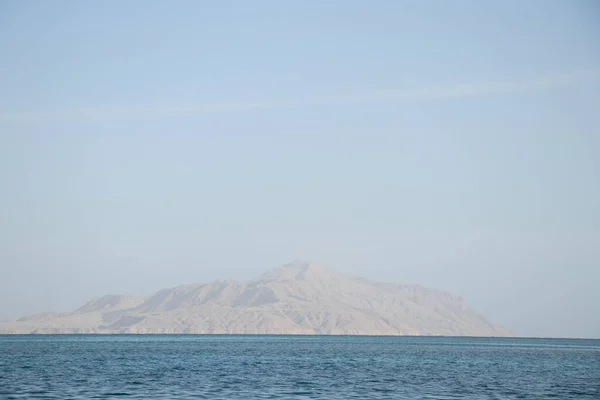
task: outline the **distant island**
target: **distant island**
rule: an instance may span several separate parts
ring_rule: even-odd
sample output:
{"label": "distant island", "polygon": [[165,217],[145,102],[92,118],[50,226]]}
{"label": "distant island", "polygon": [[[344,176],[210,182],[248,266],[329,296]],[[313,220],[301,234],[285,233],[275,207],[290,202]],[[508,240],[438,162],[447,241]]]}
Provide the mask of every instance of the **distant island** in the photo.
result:
{"label": "distant island", "polygon": [[416,285],[405,285],[375,282],[363,279],[352,278],[306,262],[297,261],[268,271],[257,279],[246,283],[231,280],[185,285],[162,290],[147,298],[141,297],[109,295],[93,300],[73,312],[36,314],[11,322],[0,323],[0,333],[7,334],[264,334],[347,335],[419,335],[454,336],[509,336],[509,332],[502,327],[491,323],[468,307],[460,297]]}

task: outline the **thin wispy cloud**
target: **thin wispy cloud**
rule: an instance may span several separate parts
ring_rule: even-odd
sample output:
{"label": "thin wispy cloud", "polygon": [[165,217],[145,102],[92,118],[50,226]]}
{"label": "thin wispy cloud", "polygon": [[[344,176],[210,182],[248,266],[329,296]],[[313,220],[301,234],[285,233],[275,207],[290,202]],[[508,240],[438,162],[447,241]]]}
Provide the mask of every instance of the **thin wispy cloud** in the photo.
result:
{"label": "thin wispy cloud", "polygon": [[122,105],[94,106],[78,108],[19,112],[0,112],[0,122],[22,122],[52,120],[58,121],[81,120],[97,120],[125,118],[129,119],[155,117],[194,116],[221,113],[233,113],[239,111],[275,109],[286,109],[314,107],[354,105],[372,105],[399,102],[412,102],[449,101],[462,98],[529,93],[588,82],[600,81],[600,68],[566,74],[543,76],[532,80],[512,81],[497,81],[466,83],[394,90],[380,90],[367,93],[352,93],[332,95],[322,95],[288,101],[189,104],[183,105]]}
{"label": "thin wispy cloud", "polygon": [[529,93],[587,82],[600,81],[600,68],[573,73],[540,77],[533,80],[513,81],[494,81],[470,83],[462,83],[450,85],[441,85],[401,90],[385,90],[353,96],[324,98],[305,105],[315,105],[372,104],[394,102],[415,102],[440,101],[481,96]]}

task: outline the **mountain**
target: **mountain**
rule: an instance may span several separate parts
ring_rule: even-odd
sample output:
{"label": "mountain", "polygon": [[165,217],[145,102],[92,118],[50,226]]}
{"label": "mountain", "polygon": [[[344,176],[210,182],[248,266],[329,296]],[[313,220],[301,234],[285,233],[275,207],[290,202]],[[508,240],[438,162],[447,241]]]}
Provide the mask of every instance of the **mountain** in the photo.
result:
{"label": "mountain", "polygon": [[403,285],[352,278],[309,263],[297,261],[268,271],[254,281],[245,283],[231,280],[200,284],[190,284],[162,290],[147,298],[109,295],[93,300],[71,313],[43,313],[0,324],[0,333],[139,333],[250,334],[328,334],[375,335],[508,336],[509,332],[502,327],[492,324],[468,307],[461,298],[417,285]]}

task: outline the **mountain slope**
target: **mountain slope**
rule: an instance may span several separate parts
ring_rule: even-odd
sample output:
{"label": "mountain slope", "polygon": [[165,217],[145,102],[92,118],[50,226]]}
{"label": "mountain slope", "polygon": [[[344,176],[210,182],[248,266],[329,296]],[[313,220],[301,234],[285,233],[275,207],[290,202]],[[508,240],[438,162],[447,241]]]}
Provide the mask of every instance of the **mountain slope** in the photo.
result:
{"label": "mountain slope", "polygon": [[271,334],[320,334],[506,336],[508,332],[501,327],[492,324],[473,311],[459,298],[450,294],[414,285],[387,284],[352,278],[305,262],[294,262],[266,272],[256,280],[246,283],[234,281],[221,281],[205,284],[190,284],[162,290],[147,298],[138,298],[126,296],[105,296],[90,302],[72,313],[46,313],[24,318],[14,322],[0,324],[0,333],[184,333]]}

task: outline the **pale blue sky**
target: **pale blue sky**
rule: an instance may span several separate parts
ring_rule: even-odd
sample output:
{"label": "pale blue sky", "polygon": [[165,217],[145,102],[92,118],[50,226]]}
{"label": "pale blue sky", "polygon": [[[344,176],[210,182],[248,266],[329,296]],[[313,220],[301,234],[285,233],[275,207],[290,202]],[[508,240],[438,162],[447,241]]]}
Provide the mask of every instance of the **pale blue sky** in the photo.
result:
{"label": "pale blue sky", "polygon": [[74,309],[90,297],[110,293],[149,294],[166,286],[221,278],[250,279],[267,269],[295,259],[306,259],[348,274],[381,280],[418,283],[462,295],[477,311],[523,335],[600,337],[600,8],[595,1],[166,1],[13,1],[0,4],[0,320],[35,312]]}

